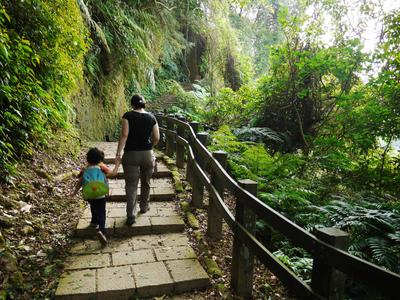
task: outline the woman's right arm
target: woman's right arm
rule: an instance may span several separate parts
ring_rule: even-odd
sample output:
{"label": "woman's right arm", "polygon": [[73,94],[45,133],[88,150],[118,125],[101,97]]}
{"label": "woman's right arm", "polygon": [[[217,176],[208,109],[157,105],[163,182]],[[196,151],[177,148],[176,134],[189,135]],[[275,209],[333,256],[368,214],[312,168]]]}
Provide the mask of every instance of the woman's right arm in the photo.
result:
{"label": "woman's right arm", "polygon": [[157,145],[160,139],[160,135],[158,123],[157,123],[153,126],[152,131],[152,137],[151,135],[152,144],[153,146]]}
{"label": "woman's right arm", "polygon": [[121,157],[121,154],[122,150],[124,147],[129,134],[129,124],[127,119],[122,118],[122,123],[120,136],[117,149],[116,157],[116,161],[119,161]]}

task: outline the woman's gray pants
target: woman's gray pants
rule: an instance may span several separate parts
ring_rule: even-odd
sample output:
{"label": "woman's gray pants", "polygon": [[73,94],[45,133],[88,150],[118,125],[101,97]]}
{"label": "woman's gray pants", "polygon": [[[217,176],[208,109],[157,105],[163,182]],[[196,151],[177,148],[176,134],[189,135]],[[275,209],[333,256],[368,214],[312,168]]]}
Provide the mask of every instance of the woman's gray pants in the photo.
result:
{"label": "woman's gray pants", "polygon": [[128,218],[136,216],[137,208],[137,198],[138,182],[140,177],[141,182],[140,203],[140,208],[142,211],[146,211],[149,205],[150,187],[150,181],[153,170],[153,162],[152,158],[153,152],[151,149],[146,151],[125,151],[122,158],[122,163],[124,172],[127,207],[126,209]]}

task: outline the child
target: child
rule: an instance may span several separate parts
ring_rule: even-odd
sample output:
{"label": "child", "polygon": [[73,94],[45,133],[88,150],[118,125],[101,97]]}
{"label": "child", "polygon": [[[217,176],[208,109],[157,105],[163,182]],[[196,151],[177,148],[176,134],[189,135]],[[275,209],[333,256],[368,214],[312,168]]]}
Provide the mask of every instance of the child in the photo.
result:
{"label": "child", "polygon": [[[79,180],[76,185],[74,192],[72,194],[74,197],[83,185],[84,180],[83,175],[85,171],[94,168],[98,168],[104,173],[106,177],[115,177],[119,166],[119,161],[116,162],[115,167],[113,171],[109,170],[111,169],[103,163],[104,159],[104,152],[96,148],[91,148],[87,153],[86,157],[88,165],[80,172],[79,176]],[[90,225],[94,227],[98,225],[99,230],[97,233],[98,238],[103,247],[107,244],[107,240],[105,234],[106,207],[106,195],[104,195],[93,199],[87,199],[90,205],[91,212],[92,216]]]}

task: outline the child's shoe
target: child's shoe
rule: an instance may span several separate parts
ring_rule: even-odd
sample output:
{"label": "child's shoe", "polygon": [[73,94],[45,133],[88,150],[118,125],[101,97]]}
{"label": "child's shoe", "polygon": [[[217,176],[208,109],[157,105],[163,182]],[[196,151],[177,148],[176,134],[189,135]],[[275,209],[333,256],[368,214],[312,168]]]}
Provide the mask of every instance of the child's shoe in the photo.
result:
{"label": "child's shoe", "polygon": [[100,231],[98,231],[97,234],[97,236],[102,246],[105,247],[107,244],[107,239],[104,234]]}

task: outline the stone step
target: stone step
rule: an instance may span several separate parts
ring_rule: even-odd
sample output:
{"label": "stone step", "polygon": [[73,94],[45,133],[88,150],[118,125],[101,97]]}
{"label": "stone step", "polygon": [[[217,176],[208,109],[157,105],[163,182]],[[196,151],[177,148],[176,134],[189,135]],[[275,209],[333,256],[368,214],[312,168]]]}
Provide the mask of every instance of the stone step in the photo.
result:
{"label": "stone step", "polygon": [[[172,180],[167,178],[161,178],[157,179],[152,179],[150,185],[151,185],[150,192],[150,201],[170,201],[175,199],[175,191],[172,184]],[[121,179],[113,179],[109,181],[110,192],[110,196],[109,201],[126,201],[125,185],[125,181]],[[140,194],[140,182],[139,180],[138,197]]]}
{"label": "stone step", "polygon": [[174,234],[146,235],[127,238],[110,240],[106,247],[102,248],[97,240],[77,240],[70,251],[71,255],[65,263],[65,270],[60,279],[56,292],[56,299],[132,299],[136,297],[143,298],[161,296],[167,294],[181,293],[197,289],[206,288],[210,283],[210,279],[198,261],[193,249],[188,246],[189,242],[185,234]]}
{"label": "stone step", "polygon": [[[171,177],[172,173],[168,168],[163,162],[157,162],[157,171],[154,175],[153,173],[153,178],[162,178]],[[118,170],[117,177],[119,179],[123,179],[124,177],[123,168],[121,164]],[[108,165],[111,169],[112,171],[114,168],[114,161],[109,162],[111,163],[107,163]]]}
{"label": "stone step", "polygon": [[[113,154],[109,156],[106,155],[108,154],[105,154],[104,163],[109,164],[114,164],[115,162],[115,152],[113,152]],[[154,152],[157,158],[157,163],[163,164],[161,157],[162,157],[161,154],[155,151],[156,152]]]}
{"label": "stone step", "polygon": [[[108,237],[115,236],[131,236],[156,233],[181,232],[184,228],[184,222],[181,217],[175,209],[174,203],[164,202],[150,202],[150,210],[144,214],[137,214],[136,223],[131,226],[125,225],[126,217],[126,203],[108,202],[106,206],[106,234]],[[96,228],[90,226],[91,214],[89,206],[87,206],[84,211],[78,223],[75,233],[77,237],[91,237],[95,236],[97,231]]]}

